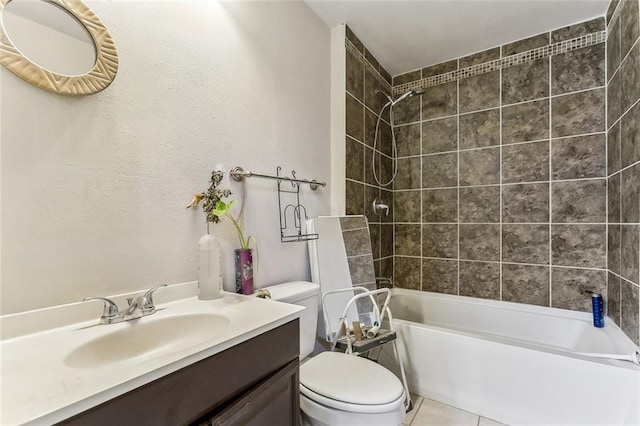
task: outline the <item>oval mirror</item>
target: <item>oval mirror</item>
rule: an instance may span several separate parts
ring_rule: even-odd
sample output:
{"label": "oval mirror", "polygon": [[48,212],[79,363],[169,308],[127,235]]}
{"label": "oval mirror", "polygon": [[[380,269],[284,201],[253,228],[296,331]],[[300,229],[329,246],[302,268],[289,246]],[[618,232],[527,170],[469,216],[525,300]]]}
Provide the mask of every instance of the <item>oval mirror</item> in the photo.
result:
{"label": "oval mirror", "polygon": [[9,40],[21,53],[35,64],[45,69],[61,75],[77,76],[85,74],[91,70],[95,64],[96,58],[95,46],[89,34],[81,24],[71,15],[64,10],[49,2],[38,0],[13,0],[5,6],[2,16],[2,23]]}
{"label": "oval mirror", "polygon": [[80,0],[0,0],[0,63],[22,79],[36,86],[50,91],[67,95],[85,95],[99,92],[109,86],[117,73],[118,61],[114,42],[104,25],[90,8]]}

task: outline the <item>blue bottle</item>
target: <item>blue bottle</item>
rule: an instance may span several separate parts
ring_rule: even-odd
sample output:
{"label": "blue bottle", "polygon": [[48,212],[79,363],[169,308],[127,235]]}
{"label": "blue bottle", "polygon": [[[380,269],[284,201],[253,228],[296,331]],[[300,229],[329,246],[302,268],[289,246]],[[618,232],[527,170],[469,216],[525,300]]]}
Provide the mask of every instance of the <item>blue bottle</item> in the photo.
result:
{"label": "blue bottle", "polygon": [[592,296],[592,301],[593,323],[594,327],[600,328],[604,327],[604,310],[603,299],[600,294],[594,293]]}

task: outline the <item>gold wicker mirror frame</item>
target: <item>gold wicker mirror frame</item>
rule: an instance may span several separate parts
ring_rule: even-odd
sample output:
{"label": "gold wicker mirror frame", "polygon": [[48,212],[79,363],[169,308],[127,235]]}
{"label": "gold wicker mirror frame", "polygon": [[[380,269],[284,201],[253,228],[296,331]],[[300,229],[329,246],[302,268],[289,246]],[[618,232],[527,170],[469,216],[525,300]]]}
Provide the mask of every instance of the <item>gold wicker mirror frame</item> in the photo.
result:
{"label": "gold wicker mirror frame", "polygon": [[96,53],[96,60],[92,69],[83,75],[71,76],[58,74],[42,68],[23,55],[12,43],[6,33],[2,19],[4,8],[11,0],[0,0],[0,63],[13,73],[30,84],[51,92],[72,96],[90,95],[102,91],[112,83],[118,70],[118,58],[114,41],[103,23],[91,9],[80,0],[43,0],[63,9],[77,20],[86,30],[94,42]]}

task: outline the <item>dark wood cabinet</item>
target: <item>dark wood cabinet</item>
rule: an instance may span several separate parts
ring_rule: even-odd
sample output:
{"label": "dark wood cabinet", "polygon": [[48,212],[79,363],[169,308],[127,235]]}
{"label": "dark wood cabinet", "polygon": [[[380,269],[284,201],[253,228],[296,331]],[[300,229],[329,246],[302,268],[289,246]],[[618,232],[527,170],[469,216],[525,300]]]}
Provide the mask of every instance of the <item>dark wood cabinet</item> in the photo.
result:
{"label": "dark wood cabinet", "polygon": [[284,425],[300,425],[299,400],[299,326],[297,319],[145,385],[79,414],[60,423],[62,425],[120,426],[131,425],[169,426],[178,425]]}

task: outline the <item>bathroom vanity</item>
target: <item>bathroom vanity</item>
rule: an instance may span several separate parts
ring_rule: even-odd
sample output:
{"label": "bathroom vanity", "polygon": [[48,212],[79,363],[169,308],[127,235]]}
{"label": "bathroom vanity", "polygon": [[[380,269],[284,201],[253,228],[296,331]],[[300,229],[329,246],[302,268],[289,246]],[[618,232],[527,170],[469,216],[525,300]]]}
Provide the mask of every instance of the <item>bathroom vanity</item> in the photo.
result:
{"label": "bathroom vanity", "polygon": [[[98,320],[102,306],[97,302],[79,303],[0,317],[4,340],[0,341],[2,385],[0,424],[125,425],[199,425],[264,424],[299,425],[298,363],[299,349],[299,318],[301,307],[257,298],[226,293],[221,299],[202,301],[195,297],[193,283],[180,286],[171,286],[156,296],[158,309],[155,314],[117,324],[99,325]],[[131,293],[113,298],[121,305]]]}
{"label": "bathroom vanity", "polygon": [[198,362],[59,423],[61,425],[184,425],[188,424],[205,425],[295,425],[299,424],[298,343],[299,326],[297,319]]}

